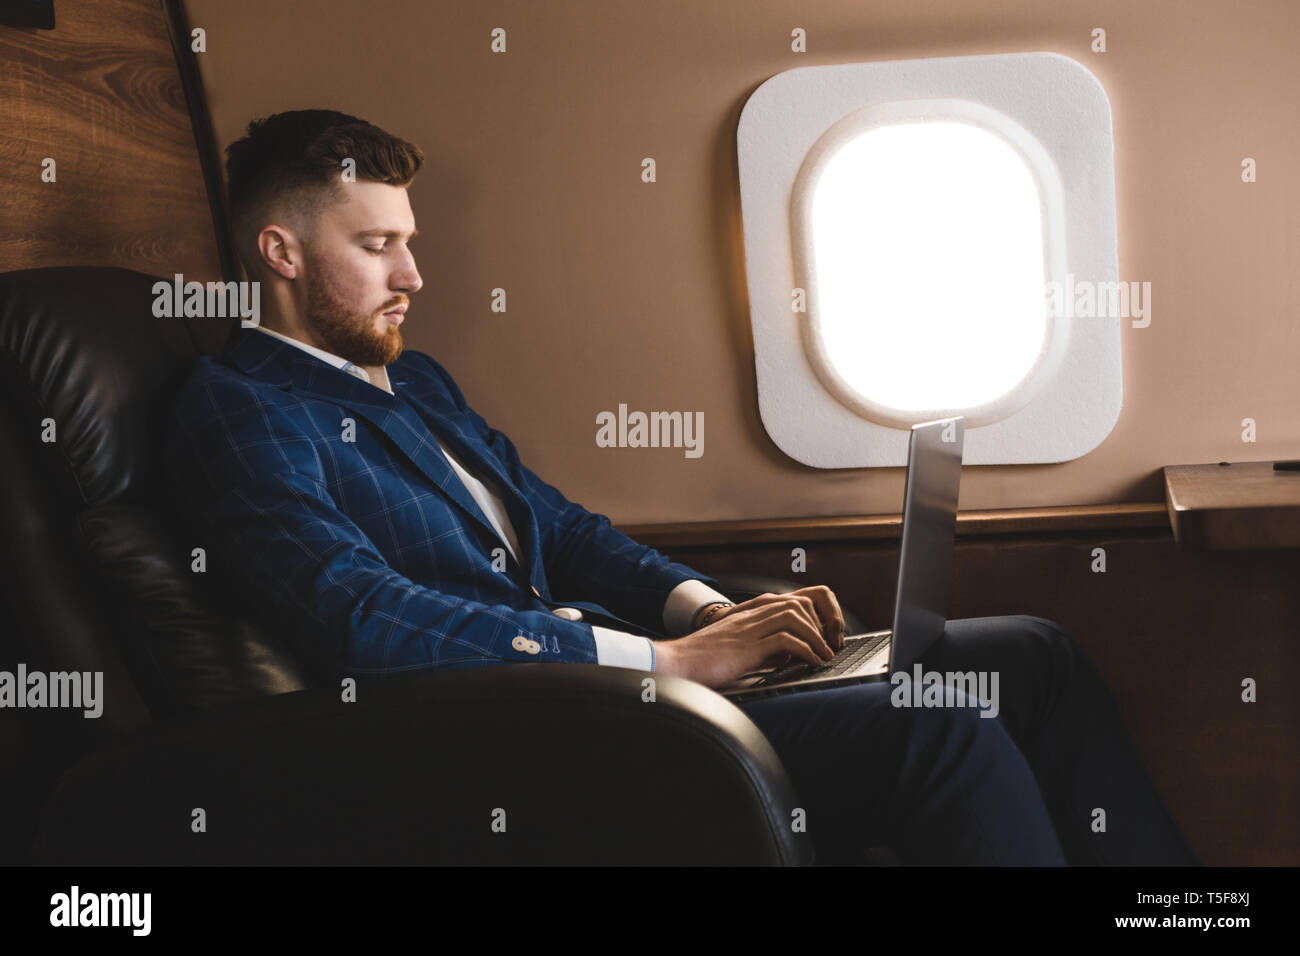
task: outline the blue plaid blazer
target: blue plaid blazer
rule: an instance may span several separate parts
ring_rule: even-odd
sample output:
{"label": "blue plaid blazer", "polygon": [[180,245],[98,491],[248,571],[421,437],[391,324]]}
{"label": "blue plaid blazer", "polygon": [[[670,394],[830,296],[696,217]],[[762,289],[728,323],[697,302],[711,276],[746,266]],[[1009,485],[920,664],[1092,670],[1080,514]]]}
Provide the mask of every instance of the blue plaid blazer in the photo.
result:
{"label": "blue plaid blazer", "polygon": [[[204,356],[177,396],[163,459],[170,495],[207,546],[208,557],[294,626],[296,640],[313,663],[333,673],[375,673],[517,661],[598,662],[591,623],[652,637],[663,636],[662,612],[670,590],[692,577],[719,589],[719,583],[615,531],[606,516],[584,510],[521,464],[513,443],[469,408],[451,375],[430,356],[408,349],[387,369],[394,396],[256,329],[235,328],[220,362]],[[520,541],[523,567],[516,563],[434,440],[433,436],[499,492]],[[582,608],[584,621],[569,621],[551,612],[561,606]],[[541,645],[540,653],[529,653],[520,633]],[[493,550],[505,556],[505,570],[493,569]]]}

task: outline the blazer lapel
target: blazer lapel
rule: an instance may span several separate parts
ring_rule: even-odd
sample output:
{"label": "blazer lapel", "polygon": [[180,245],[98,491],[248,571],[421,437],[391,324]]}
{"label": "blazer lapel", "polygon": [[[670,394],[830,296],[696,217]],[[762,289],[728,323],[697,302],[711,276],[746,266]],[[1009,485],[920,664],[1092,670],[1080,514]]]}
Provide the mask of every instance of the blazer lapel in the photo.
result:
{"label": "blazer lapel", "polygon": [[[440,441],[483,481],[489,479],[501,499],[519,542],[522,560],[529,569],[541,569],[540,535],[532,507],[517,489],[499,461],[479,438],[464,431],[452,416],[450,408],[440,409],[431,396],[414,389],[404,389],[398,392],[398,397],[423,412]],[[472,501],[460,478],[452,472],[455,485]],[[543,581],[534,580],[530,572],[530,580],[535,586],[543,583],[545,574],[537,574]],[[437,450],[437,457],[446,465],[446,456]]]}
{"label": "blazer lapel", "polygon": [[[482,454],[463,436],[452,420],[412,393],[405,393],[411,401],[390,394],[297,348],[258,331],[236,326],[226,349],[226,358],[247,374],[265,382],[348,408],[381,429],[425,476],[495,540],[501,539],[452,467],[430,431],[473,470],[489,475],[496,483],[520,541],[522,567],[535,588],[545,583],[540,568],[539,536],[531,509],[515,490],[496,459]],[[401,358],[387,368],[396,392],[402,375]],[[416,400],[429,417],[427,424],[410,402]]]}

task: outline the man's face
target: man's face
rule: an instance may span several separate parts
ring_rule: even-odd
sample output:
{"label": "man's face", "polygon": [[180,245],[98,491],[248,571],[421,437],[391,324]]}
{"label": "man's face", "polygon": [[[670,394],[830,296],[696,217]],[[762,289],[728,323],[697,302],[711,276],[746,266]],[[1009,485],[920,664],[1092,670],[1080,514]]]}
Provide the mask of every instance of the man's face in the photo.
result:
{"label": "man's face", "polygon": [[409,295],[421,288],[422,282],[407,244],[415,235],[414,220],[405,188],[370,182],[343,184],[345,200],[321,212],[313,238],[303,247],[306,290],[304,323],[324,349],[361,366],[384,366],[395,360],[404,350],[400,327],[405,315],[388,313],[392,309],[404,310],[409,303]]}

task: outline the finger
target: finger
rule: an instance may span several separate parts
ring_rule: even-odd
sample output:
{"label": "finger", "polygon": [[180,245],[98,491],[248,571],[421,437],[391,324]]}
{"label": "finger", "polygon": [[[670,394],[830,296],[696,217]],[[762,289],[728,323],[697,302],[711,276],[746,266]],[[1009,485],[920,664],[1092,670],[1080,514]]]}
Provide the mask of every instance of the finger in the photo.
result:
{"label": "finger", "polygon": [[760,638],[782,631],[787,631],[796,636],[823,659],[830,659],[834,653],[824,638],[820,624],[809,619],[809,613],[793,602],[786,602],[780,605],[773,605],[770,612],[756,621],[750,626],[758,628],[763,632]]}
{"label": "finger", "polygon": [[796,591],[783,594],[766,594],[754,599],[755,606],[771,608],[775,606],[788,606],[797,608],[810,626],[816,630],[823,631],[824,625],[818,614],[817,607],[810,598]]}
{"label": "finger", "polygon": [[788,631],[782,631],[769,636],[758,642],[756,646],[761,653],[758,661],[760,665],[774,656],[780,654],[796,657],[814,666],[820,666],[822,661],[807,643]]}
{"label": "finger", "polygon": [[837,650],[843,648],[846,626],[842,610],[834,594],[829,587],[818,585],[800,589],[798,593],[806,596],[814,602],[818,614],[826,628],[828,642]]}
{"label": "finger", "polygon": [[737,603],[736,611],[747,610],[745,611],[760,609],[780,601],[784,596],[771,593],[764,593],[746,601]]}
{"label": "finger", "polygon": [[809,633],[813,639],[810,643],[814,650],[827,659],[833,657],[835,652],[828,639],[829,629],[825,628],[811,599],[805,596],[793,596],[798,611],[802,619],[807,622]]}
{"label": "finger", "polygon": [[808,596],[793,592],[785,596],[791,601],[794,602],[804,616],[808,619],[809,623],[825,637],[826,633],[823,623],[819,616],[817,606]]}
{"label": "finger", "polygon": [[[790,628],[828,659],[834,655],[834,650],[826,638],[833,630],[824,625],[812,599],[797,592],[791,592],[786,594],[765,594],[753,599],[746,610],[748,620],[744,623],[761,623],[769,633],[777,629]],[[788,611],[797,615],[798,623],[790,624],[779,618],[780,613]],[[729,610],[738,611],[739,607]]]}

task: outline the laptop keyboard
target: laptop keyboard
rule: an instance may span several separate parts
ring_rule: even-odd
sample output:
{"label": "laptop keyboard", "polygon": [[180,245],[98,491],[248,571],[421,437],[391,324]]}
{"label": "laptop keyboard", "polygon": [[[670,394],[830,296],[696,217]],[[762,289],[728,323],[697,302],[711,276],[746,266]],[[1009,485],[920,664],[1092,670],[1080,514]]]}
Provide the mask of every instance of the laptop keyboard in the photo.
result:
{"label": "laptop keyboard", "polygon": [[849,642],[830,660],[819,666],[813,666],[801,660],[793,661],[768,675],[762,682],[763,686],[781,683],[812,676],[821,677],[829,677],[840,676],[851,672],[875,653],[890,636],[890,631]]}

